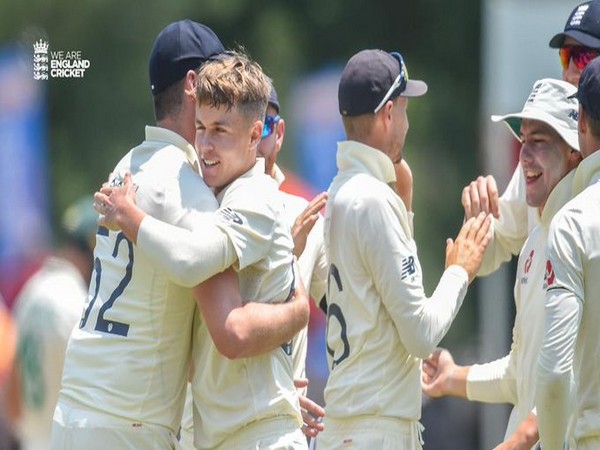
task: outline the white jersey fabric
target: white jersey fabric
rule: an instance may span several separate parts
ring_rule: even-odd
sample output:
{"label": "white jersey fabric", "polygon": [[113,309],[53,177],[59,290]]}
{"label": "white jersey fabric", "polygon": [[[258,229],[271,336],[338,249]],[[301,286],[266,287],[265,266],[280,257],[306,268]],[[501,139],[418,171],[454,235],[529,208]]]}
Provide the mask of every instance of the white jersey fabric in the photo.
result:
{"label": "white jersey fabric", "polygon": [[[323,220],[321,215],[308,235],[305,249],[298,261],[298,266],[301,278],[311,296],[318,302],[325,294],[327,275],[327,264],[325,258],[325,253],[323,237]],[[292,349],[293,379],[306,378],[307,332],[307,326],[292,340]],[[281,191],[284,212],[283,216],[291,230],[296,219],[304,210],[309,202],[301,197]],[[183,416],[180,442],[184,449],[193,449],[193,405],[191,395],[191,383],[186,398],[186,403]],[[285,175],[275,164],[274,168],[275,174],[274,179],[279,187],[285,181]],[[302,395],[306,395],[306,387],[297,391]]]}
{"label": "white jersey fabric", "polygon": [[[291,349],[286,345],[259,356],[229,361],[217,351],[206,326],[202,325],[194,330],[194,377],[192,383],[194,403],[194,443],[197,448],[230,448],[228,441],[249,426],[260,427],[264,423],[276,418],[280,419],[275,426],[283,431],[291,428],[299,430],[302,424],[297,394],[293,382]],[[278,187],[274,180],[264,174],[264,160],[259,159],[255,166],[219,193],[217,197],[220,202],[223,228],[228,234],[235,247],[238,258],[236,266],[238,273],[242,298],[257,301],[282,302],[290,298],[294,277],[292,266],[293,256],[293,243],[284,212]],[[261,436],[256,435],[256,443],[260,442]]]}
{"label": "white jersey fabric", "polygon": [[422,283],[422,274],[413,237],[412,219],[400,198],[388,184],[396,181],[393,163],[383,152],[355,141],[338,142],[337,159],[338,172],[329,189],[329,198],[325,216],[325,238],[327,257],[330,264],[327,295],[328,304],[327,349],[330,374],[325,391],[326,412],[324,437],[333,423],[359,417],[384,417],[416,422],[421,416],[420,358],[427,357],[447,331],[462,302],[468,286],[467,272],[459,266],[451,266],[446,269],[432,297],[426,298]]}
{"label": "white jersey fabric", "polygon": [[573,417],[567,435],[570,439],[570,448],[581,448],[585,440],[587,448],[597,448],[600,444],[600,326],[600,213],[600,150],[584,159],[577,169],[573,185],[574,198],[566,204],[553,220],[548,241],[548,254],[545,334],[539,359],[537,395],[538,419],[543,449],[558,449],[562,447],[569,417],[568,412],[573,410]]}
{"label": "white jersey fabric", "polygon": [[49,449],[53,415],[60,389],[67,344],[71,331],[80,318],[83,305],[87,296],[87,285],[80,272],[70,261],[57,256],[51,256],[46,258],[39,270],[27,281],[16,300],[14,308],[14,316],[17,329],[17,357],[20,377],[22,414],[17,425],[19,436],[23,450],[38,450]]}
{"label": "white jersey fabric", "polygon": [[[74,329],[68,345],[62,388],[55,418],[67,427],[80,428],[101,426],[110,429],[112,419],[120,424],[129,423],[130,430],[156,427],[176,435],[180,425],[190,354],[195,303],[190,290],[174,284],[121,233],[99,228],[95,251],[95,268],[89,290],[88,298],[79,326]],[[197,156],[194,148],[181,136],[166,129],[147,126],[146,140],[127,154],[116,167],[113,173],[122,175],[129,170],[137,187],[137,204],[147,213],[176,226],[190,229],[197,219],[198,211],[214,211],[218,206],[216,199],[193,167],[197,167]],[[91,412],[87,420],[78,419],[76,423],[67,423],[70,408]],[[64,411],[59,410],[62,402],[65,406]]]}
{"label": "white jersey fabric", "polygon": [[471,400],[495,403],[512,403],[514,407],[511,413],[505,435],[505,439],[511,436],[534,408],[535,380],[537,361],[544,329],[544,323],[546,255],[546,243],[551,220],[559,209],[570,199],[572,183],[575,171],[571,171],[553,189],[540,216],[540,224],[532,230],[519,256],[514,291],[516,313],[510,353],[505,357],[486,364],[476,364],[471,367],[467,379],[467,397]]}
{"label": "white jersey fabric", "polygon": [[525,191],[525,179],[519,162],[506,189],[499,199],[499,219],[493,218],[491,227],[492,231],[492,238],[486,249],[482,263],[478,272],[478,276],[485,276],[495,271],[501,264],[510,260],[512,256],[519,254],[531,230],[539,224],[539,216],[536,208],[529,207],[526,202]]}
{"label": "white jersey fabric", "polygon": [[[298,259],[298,265],[301,278],[308,292],[313,299],[318,304],[326,293],[328,266],[325,253],[323,223],[323,217],[319,214],[318,218],[307,237],[305,249]],[[306,378],[307,334],[308,327],[304,327],[292,341],[292,353],[294,372],[294,379]],[[297,217],[305,210],[309,203],[305,198],[282,191],[281,192],[283,199],[286,221],[291,229]],[[274,178],[280,187],[286,178],[279,168],[275,164],[274,169],[275,174]],[[307,389],[303,388],[300,392],[302,396],[306,394]]]}

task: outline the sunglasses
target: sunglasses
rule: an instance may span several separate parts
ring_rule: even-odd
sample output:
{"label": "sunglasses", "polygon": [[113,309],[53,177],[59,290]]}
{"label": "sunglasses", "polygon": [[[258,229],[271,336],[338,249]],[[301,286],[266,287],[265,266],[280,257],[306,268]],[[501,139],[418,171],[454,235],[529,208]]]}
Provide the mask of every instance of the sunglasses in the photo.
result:
{"label": "sunglasses", "polygon": [[263,128],[262,130],[261,139],[263,139],[269,136],[274,132],[275,126],[280,120],[281,119],[279,115],[272,116],[268,115],[266,115],[264,122]]}
{"label": "sunglasses", "polygon": [[600,54],[597,50],[582,46],[567,46],[560,47],[559,52],[562,68],[567,69],[571,60],[573,61],[578,70],[583,70],[591,60]]}
{"label": "sunglasses", "polygon": [[397,91],[397,95],[396,96],[401,94],[405,90],[408,79],[408,72],[404,63],[403,58],[400,53],[396,52],[389,53],[397,60],[400,66],[400,74],[396,78],[384,97],[374,110],[375,114],[385,105],[387,101],[391,99],[394,93]]}

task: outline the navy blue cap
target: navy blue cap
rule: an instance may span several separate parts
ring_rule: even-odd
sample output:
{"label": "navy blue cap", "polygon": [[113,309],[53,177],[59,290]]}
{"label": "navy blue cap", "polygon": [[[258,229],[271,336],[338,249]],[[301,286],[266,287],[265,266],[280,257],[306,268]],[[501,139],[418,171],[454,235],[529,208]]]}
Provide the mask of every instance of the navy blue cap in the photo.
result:
{"label": "navy blue cap", "polygon": [[272,84],[268,102],[268,104],[275,108],[275,109],[278,115],[280,111],[280,106],[276,90],[273,84]]}
{"label": "navy blue cap", "polygon": [[552,48],[560,48],[563,44],[566,37],[570,37],[587,47],[596,49],[600,49],[600,0],[588,1],[577,6],[571,13],[565,25],[563,32],[557,34],[550,40],[549,45]]}
{"label": "navy blue cap", "polygon": [[344,116],[357,116],[370,113],[374,113],[380,108],[382,103],[398,96],[413,97],[424,95],[427,91],[427,86],[425,82],[418,80],[409,80],[407,70],[400,53],[390,53],[377,49],[370,49],[361,51],[350,58],[343,71],[338,89],[339,112]]}
{"label": "navy blue cap", "polygon": [[152,93],[156,95],[183,78],[188,71],[197,69],[203,62],[221,53],[225,50],[220,40],[210,28],[202,24],[187,19],[172,23],[161,31],[154,42],[149,62],[149,75]]}
{"label": "navy blue cap", "polygon": [[595,57],[584,69],[580,77],[578,89],[576,95],[576,97],[585,113],[595,120],[600,120],[600,57]]}

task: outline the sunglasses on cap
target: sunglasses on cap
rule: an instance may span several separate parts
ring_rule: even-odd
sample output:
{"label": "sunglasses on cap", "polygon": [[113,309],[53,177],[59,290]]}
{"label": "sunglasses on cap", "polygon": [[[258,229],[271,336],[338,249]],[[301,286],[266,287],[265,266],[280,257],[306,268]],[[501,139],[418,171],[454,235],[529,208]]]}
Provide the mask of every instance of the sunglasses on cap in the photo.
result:
{"label": "sunglasses on cap", "polygon": [[263,139],[269,136],[273,133],[275,126],[280,120],[281,119],[279,115],[272,116],[268,115],[266,115],[262,131],[261,138],[262,139]]}
{"label": "sunglasses on cap", "polygon": [[591,60],[600,54],[600,51],[583,46],[574,46],[569,45],[560,47],[559,52],[562,68],[567,69],[571,60],[573,61],[578,70],[583,70]]}
{"label": "sunglasses on cap", "polygon": [[408,79],[408,72],[405,65],[403,58],[400,53],[396,52],[389,53],[398,61],[400,68],[400,72],[394,81],[384,97],[374,110],[375,115],[384,105],[387,101],[391,99],[393,95],[397,92],[396,96],[400,95],[406,88],[407,83]]}

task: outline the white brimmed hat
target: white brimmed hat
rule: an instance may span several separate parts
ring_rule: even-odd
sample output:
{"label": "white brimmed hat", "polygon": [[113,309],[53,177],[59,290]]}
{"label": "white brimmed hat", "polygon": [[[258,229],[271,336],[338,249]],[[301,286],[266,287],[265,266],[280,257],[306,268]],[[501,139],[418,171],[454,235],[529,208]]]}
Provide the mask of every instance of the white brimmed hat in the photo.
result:
{"label": "white brimmed hat", "polygon": [[516,138],[520,140],[520,127],[522,118],[542,121],[552,127],[565,141],[572,149],[579,150],[578,133],[577,127],[579,103],[574,95],[577,91],[576,87],[565,81],[553,79],[542,79],[535,82],[532,90],[521,112],[504,115],[494,115],[490,118],[495,122],[504,121]]}

